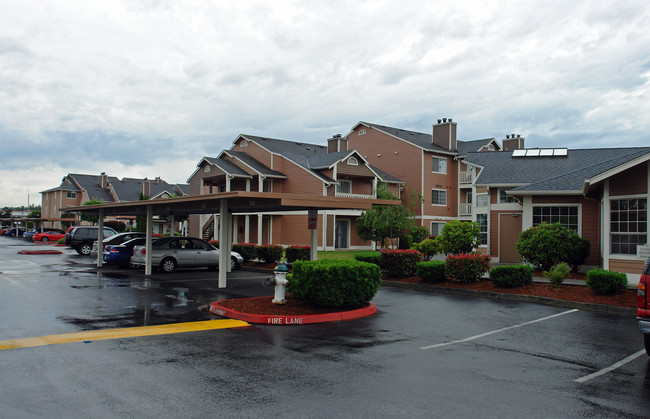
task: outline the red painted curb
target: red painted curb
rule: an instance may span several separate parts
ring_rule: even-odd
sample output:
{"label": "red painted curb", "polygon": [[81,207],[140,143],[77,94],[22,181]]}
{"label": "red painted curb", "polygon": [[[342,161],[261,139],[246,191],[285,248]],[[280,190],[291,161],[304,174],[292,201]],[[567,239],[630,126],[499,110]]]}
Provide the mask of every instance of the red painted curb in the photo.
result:
{"label": "red painted curb", "polygon": [[41,250],[35,251],[21,250],[16,253],[21,254],[25,254],[29,255],[38,254],[62,254],[63,252],[59,250]]}
{"label": "red painted curb", "polygon": [[[209,311],[214,314],[224,317],[245,321],[250,323],[278,325],[296,325],[320,323],[336,321],[344,321],[368,317],[375,314],[377,311],[376,307],[372,302],[366,307],[358,309],[340,312],[295,316],[271,315],[264,315],[245,313],[221,306],[219,303],[224,300],[213,302],[210,306]],[[270,297],[256,297],[259,298],[272,298]]]}

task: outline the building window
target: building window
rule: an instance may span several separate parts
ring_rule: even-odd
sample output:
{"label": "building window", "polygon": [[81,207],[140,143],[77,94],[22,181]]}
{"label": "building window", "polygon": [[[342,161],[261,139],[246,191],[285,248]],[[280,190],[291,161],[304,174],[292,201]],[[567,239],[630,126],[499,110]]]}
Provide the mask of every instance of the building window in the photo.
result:
{"label": "building window", "polygon": [[353,166],[358,166],[358,162],[356,158],[352,157],[351,157],[347,160],[347,164]]}
{"label": "building window", "polygon": [[499,203],[514,203],[518,202],[515,198],[511,196],[506,193],[507,189],[500,189],[499,192]]}
{"label": "building window", "polygon": [[635,255],[637,252],[637,245],[643,245],[647,243],[647,199],[623,199],[619,200],[611,200],[610,224],[611,242],[611,254],[628,254]]}
{"label": "building window", "polygon": [[211,171],[211,169],[210,165],[206,165],[204,168],[204,172],[207,173]]}
{"label": "building window", "polygon": [[365,129],[361,129],[358,133],[359,136],[366,135],[366,133],[367,133]]}
{"label": "building window", "polygon": [[447,172],[447,160],[444,158],[437,157],[433,157],[432,160],[432,172],[435,173],[446,174]]}
{"label": "building window", "polygon": [[351,192],[351,181],[341,180],[336,186],[336,192],[339,193],[343,193],[350,194]]}
{"label": "building window", "polygon": [[72,199],[76,198],[76,193],[74,192],[67,192],[67,198]]}
{"label": "building window", "polygon": [[436,237],[440,235],[445,224],[444,222],[431,222],[430,226],[430,230],[431,236],[432,236]]}
{"label": "building window", "polygon": [[432,189],[432,205],[437,206],[446,206],[447,204],[447,191],[445,190],[436,189]]}
{"label": "building window", "polygon": [[579,232],[578,206],[535,206],[533,209],[533,226],[536,226],[545,223],[551,224],[558,223],[563,226],[576,232]]}
{"label": "building window", "polygon": [[488,243],[488,215],[486,214],[477,214],[477,223],[479,224],[481,235],[481,240],[480,244],[483,245],[487,245]]}
{"label": "building window", "polygon": [[481,193],[483,194],[477,194],[476,197],[476,206],[481,208],[488,207],[489,203],[489,195],[485,193]]}

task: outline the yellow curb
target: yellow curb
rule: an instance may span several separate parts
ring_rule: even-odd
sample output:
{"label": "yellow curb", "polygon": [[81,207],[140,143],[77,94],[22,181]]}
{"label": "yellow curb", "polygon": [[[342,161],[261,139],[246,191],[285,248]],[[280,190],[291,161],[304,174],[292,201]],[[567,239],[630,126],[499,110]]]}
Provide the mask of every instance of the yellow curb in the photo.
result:
{"label": "yellow curb", "polygon": [[250,326],[247,322],[229,319],[221,319],[217,320],[213,320],[153,326],[146,326],[118,329],[110,329],[90,331],[67,333],[20,339],[0,340],[0,350],[43,346],[57,344],[100,340],[135,337],[149,336],[221,329]]}

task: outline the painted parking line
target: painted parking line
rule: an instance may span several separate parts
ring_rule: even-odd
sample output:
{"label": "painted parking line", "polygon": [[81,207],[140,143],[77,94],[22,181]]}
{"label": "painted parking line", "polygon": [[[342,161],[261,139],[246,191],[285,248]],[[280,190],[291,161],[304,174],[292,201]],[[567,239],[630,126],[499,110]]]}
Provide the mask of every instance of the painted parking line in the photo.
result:
{"label": "painted parking line", "polygon": [[146,326],[117,329],[111,329],[77,332],[18,339],[0,341],[0,350],[43,346],[57,344],[123,338],[148,336],[181,333],[250,326],[247,322],[230,319],[216,319],[203,321],[151,326]]}
{"label": "painted parking line", "polygon": [[577,379],[573,381],[580,383],[583,383],[590,380],[598,377],[614,370],[632,361],[646,353],[645,349],[638,352],[623,359],[615,363],[610,366],[593,373]]}
{"label": "painted parking line", "polygon": [[548,316],[530,321],[507,327],[487,332],[481,334],[458,340],[431,345],[422,347],[420,349],[424,350],[437,348],[455,344],[469,342],[480,338],[498,333],[544,321],[561,316],[579,311],[578,309],[574,309]]}

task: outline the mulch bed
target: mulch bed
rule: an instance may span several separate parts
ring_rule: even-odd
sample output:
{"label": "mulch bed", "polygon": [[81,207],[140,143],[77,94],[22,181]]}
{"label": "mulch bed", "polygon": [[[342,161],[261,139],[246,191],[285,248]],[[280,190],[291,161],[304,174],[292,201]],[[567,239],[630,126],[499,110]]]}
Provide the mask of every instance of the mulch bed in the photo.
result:
{"label": "mulch bed", "polygon": [[[576,285],[561,285],[558,289],[544,283],[533,283],[527,286],[510,289],[504,288],[497,288],[491,281],[484,279],[472,284],[466,284],[449,281],[440,283],[426,283],[416,276],[405,278],[389,278],[385,276],[381,279],[385,280],[429,286],[433,288],[442,287],[510,294],[517,294],[544,297],[562,300],[581,302],[606,305],[620,307],[633,308],[637,307],[637,292],[633,290],[626,290],[616,295],[598,295],[586,286]],[[219,303],[224,307],[245,313],[275,315],[298,315],[319,314],[351,310],[360,307],[330,308],[313,306],[287,296],[287,305],[278,305],[271,302],[273,296],[266,298],[257,298],[226,300]],[[244,266],[273,270],[279,263],[244,262]],[[585,275],[580,274],[571,274],[569,278],[585,280]],[[535,276],[542,276],[542,272],[536,272]]]}

